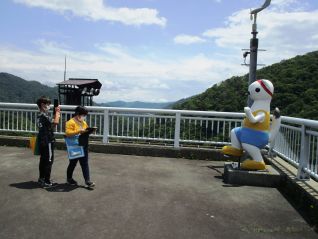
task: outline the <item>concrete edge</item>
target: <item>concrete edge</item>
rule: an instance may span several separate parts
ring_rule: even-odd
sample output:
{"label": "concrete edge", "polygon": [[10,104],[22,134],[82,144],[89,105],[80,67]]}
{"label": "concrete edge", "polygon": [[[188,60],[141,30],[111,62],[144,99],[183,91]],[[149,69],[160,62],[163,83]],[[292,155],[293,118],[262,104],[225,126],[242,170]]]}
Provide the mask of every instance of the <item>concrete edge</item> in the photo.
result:
{"label": "concrete edge", "polygon": [[267,157],[267,160],[271,162],[271,165],[277,169],[284,177],[282,179],[278,189],[282,194],[289,202],[306,220],[313,228],[318,233],[318,182],[312,179],[308,181],[301,181],[296,178],[297,173],[297,169],[289,163],[278,157],[273,158],[271,159]]}
{"label": "concrete edge", "polygon": [[[114,143],[104,144],[100,142],[96,141],[91,141],[89,147],[90,152],[112,154],[134,155],[139,156],[165,157],[174,158],[182,158],[198,160],[226,161],[235,161],[235,158],[227,157],[220,153],[219,149],[192,148],[188,147],[176,148],[169,146],[147,145],[141,144],[134,144]],[[10,136],[0,136],[0,146],[29,147],[29,141],[30,137]],[[64,140],[58,139],[55,145],[56,149],[62,150],[66,150]]]}

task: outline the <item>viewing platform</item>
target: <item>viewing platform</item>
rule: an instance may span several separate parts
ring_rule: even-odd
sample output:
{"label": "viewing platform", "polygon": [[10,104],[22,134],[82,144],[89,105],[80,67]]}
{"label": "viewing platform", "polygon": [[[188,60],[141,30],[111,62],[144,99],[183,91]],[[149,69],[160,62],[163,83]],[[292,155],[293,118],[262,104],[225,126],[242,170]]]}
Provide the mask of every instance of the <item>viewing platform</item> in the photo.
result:
{"label": "viewing platform", "polygon": [[[37,110],[34,104],[22,104],[0,103],[0,146],[0,159],[0,186],[1,190],[0,205],[0,238],[43,238],[81,238],[317,238],[318,186],[317,180],[318,148],[318,121],[286,117],[282,117],[282,126],[275,145],[268,145],[264,153],[268,163],[283,176],[283,180],[275,187],[262,187],[228,184],[224,182],[224,163],[230,159],[220,154],[220,147],[229,143],[231,129],[240,125],[243,117],[240,113],[141,109],[89,107],[88,124],[99,128],[92,138],[89,157],[92,178],[96,184],[95,190],[89,190],[83,186],[76,187],[65,184],[68,160],[63,139],[65,121],[71,117],[74,106],[62,106],[61,123],[56,128],[58,141],[52,173],[52,177],[58,184],[55,188],[44,190],[37,185],[38,169],[38,156],[34,156],[27,146],[29,137],[37,131],[35,123]],[[79,166],[75,171],[74,178],[84,185]]]}
{"label": "viewing platform", "polygon": [[[234,186],[225,184],[222,180],[223,162],[156,157],[133,156],[113,154],[90,153],[90,164],[92,177],[96,183],[95,190],[89,190],[81,186],[77,187],[65,184],[65,177],[68,160],[65,151],[56,150],[55,160],[52,172],[52,178],[59,184],[54,188],[44,190],[37,185],[38,159],[32,154],[30,149],[13,147],[1,147],[0,170],[0,186],[1,190],[0,205],[0,238],[45,238],[49,239],[62,238],[141,238],[153,239],[158,238],[185,239],[204,238],[317,238],[317,234],[276,188],[267,188],[244,186]],[[83,185],[81,170],[76,168],[74,178]]]}

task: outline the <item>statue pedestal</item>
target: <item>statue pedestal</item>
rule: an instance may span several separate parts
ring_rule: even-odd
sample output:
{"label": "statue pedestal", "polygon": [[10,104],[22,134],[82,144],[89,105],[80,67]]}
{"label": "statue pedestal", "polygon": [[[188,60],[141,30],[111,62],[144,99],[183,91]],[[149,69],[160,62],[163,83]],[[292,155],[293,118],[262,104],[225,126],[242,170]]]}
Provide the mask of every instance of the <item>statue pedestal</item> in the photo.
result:
{"label": "statue pedestal", "polygon": [[268,187],[278,187],[282,179],[282,177],[279,172],[270,165],[266,165],[266,170],[252,171],[245,170],[236,168],[234,163],[229,162],[224,164],[224,182],[228,184],[241,185],[255,186]]}

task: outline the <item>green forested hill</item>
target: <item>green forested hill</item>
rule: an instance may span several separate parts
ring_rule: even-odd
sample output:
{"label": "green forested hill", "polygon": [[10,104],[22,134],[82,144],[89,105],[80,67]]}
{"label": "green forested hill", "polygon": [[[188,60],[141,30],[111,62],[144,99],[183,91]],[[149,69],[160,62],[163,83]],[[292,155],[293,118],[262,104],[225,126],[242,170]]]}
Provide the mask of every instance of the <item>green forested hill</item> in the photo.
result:
{"label": "green forested hill", "polygon": [[[318,50],[302,56],[297,56],[288,60],[284,60],[279,63],[263,68],[257,71],[257,79],[267,79],[273,82],[275,90],[271,106],[272,108],[279,107],[283,115],[313,119],[318,119]],[[182,109],[211,111],[242,112],[247,100],[247,89],[248,75],[238,77],[233,77],[211,87],[201,94],[180,101],[173,105],[173,109]]]}
{"label": "green forested hill", "polygon": [[57,98],[58,94],[57,87],[49,87],[40,83],[36,81],[27,81],[23,79],[13,75],[6,73],[0,73],[0,102],[23,103],[35,103],[38,98],[43,95],[51,98],[52,99]]}

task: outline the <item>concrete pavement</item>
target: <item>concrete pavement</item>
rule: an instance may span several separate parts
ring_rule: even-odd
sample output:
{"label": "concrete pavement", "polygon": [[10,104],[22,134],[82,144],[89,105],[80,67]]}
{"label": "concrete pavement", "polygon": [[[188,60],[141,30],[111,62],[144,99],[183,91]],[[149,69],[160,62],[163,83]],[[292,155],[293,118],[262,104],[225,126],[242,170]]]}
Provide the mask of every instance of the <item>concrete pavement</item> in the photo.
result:
{"label": "concrete pavement", "polygon": [[[173,239],[256,238],[318,238],[317,234],[313,231],[299,214],[275,188],[266,188],[243,186],[237,187],[225,185],[222,180],[223,163],[219,162],[179,159],[90,153],[91,178],[96,184],[96,189],[88,190],[82,187],[73,187],[65,184],[66,169],[68,162],[65,151],[55,151],[56,155],[52,173],[52,178],[60,184],[53,189],[47,190],[39,188],[36,182],[38,175],[38,157],[33,156],[30,150],[25,148],[7,147],[0,146],[0,238],[8,239],[15,238],[44,238],[48,239],[65,238],[83,238],[146,239],[169,238]],[[83,181],[79,164],[75,171],[74,178],[82,184]]]}

